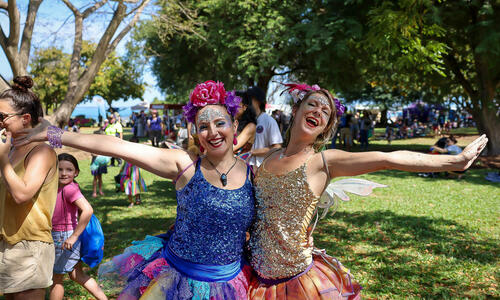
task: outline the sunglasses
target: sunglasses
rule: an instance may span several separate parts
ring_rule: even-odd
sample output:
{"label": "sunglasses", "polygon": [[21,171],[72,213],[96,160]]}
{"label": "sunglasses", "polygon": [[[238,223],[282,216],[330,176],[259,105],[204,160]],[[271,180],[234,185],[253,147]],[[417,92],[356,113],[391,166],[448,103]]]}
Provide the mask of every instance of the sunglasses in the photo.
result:
{"label": "sunglasses", "polygon": [[9,118],[16,115],[23,115],[19,113],[4,113],[0,112],[0,122],[3,122]]}

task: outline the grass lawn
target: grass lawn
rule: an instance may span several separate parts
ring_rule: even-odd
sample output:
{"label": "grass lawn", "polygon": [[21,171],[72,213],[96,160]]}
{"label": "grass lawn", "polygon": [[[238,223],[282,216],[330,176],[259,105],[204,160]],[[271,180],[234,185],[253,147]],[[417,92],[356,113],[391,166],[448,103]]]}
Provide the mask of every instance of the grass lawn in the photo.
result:
{"label": "grass lawn", "polygon": [[[472,169],[467,172],[464,179],[424,178],[411,173],[396,171],[382,171],[360,177],[388,185],[389,187],[377,190],[369,197],[352,196],[350,202],[342,202],[336,214],[320,221],[314,236],[314,242],[317,247],[326,249],[329,254],[338,258],[362,285],[364,299],[427,299],[500,298],[499,284],[500,280],[499,256],[500,242],[500,184],[487,181],[483,178],[491,169]],[[81,175],[77,178],[84,194],[91,203],[106,235],[105,260],[120,253],[131,241],[144,238],[147,234],[152,235],[163,233],[175,220],[175,191],[171,181],[143,172],[149,189],[142,197],[144,204],[128,209],[125,194],[114,192],[113,176],[118,172],[118,167],[110,167],[104,179],[106,196],[91,199],[92,179],[89,169],[89,160],[80,161]],[[386,141],[371,141],[371,149],[389,150],[406,149],[425,151],[437,138],[425,138],[397,141],[388,147]],[[67,279],[66,284],[66,299],[91,299],[88,292]],[[466,144],[467,140],[459,140],[460,145]],[[90,272],[95,276],[96,269]]]}

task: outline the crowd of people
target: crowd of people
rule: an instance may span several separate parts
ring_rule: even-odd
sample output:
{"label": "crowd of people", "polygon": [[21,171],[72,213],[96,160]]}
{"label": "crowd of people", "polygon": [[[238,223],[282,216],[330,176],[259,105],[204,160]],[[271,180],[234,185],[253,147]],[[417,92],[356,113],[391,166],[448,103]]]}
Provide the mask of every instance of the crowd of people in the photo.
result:
{"label": "crowd of people", "polygon": [[453,128],[458,128],[460,125],[460,123],[456,121],[452,122],[453,121],[443,119],[442,124],[439,122],[423,122],[416,119],[411,120],[407,119],[398,118],[395,122],[392,122],[387,125],[385,133],[385,137],[389,144],[393,139],[401,139],[430,136],[428,135],[437,136],[450,135]]}
{"label": "crowd of people", "polygon": [[[329,91],[316,86],[288,84],[288,92],[295,99],[289,126],[283,138],[276,120],[265,113],[265,94],[254,86],[243,92],[227,92],[222,82],[207,81],[196,85],[184,110],[184,117],[193,129],[193,145],[188,149],[161,149],[133,141],[125,141],[116,130],[111,134],[85,134],[63,130],[40,118],[43,114],[39,100],[30,90],[33,81],[28,77],[16,77],[14,87],[0,94],[0,123],[6,137],[0,141],[0,171],[3,178],[0,189],[0,293],[5,293],[8,299],[44,299],[45,288],[50,287],[55,299],[64,293],[60,278],[66,273],[99,299],[106,299],[104,294],[118,292],[121,299],[360,299],[361,287],[337,259],[314,247],[312,239],[319,200],[332,178],[358,175],[384,169],[393,169],[414,172],[462,171],[469,167],[485,147],[488,139],[483,135],[456,155],[433,155],[406,151],[353,153],[323,148],[331,139],[346,109]],[[98,282],[102,285],[102,289],[90,277],[80,273],[79,256],[70,250],[77,248],[78,235],[87,221],[91,208],[80,192],[74,178],[78,175],[78,164],[68,157],[57,158],[53,149],[63,145],[104,156],[120,158],[160,177],[171,179],[175,185],[177,201],[177,216],[173,227],[164,229],[167,233],[157,236],[148,236],[142,241],[136,241],[121,254],[100,265]],[[249,154],[249,163],[235,154],[235,146]],[[370,190],[380,185],[363,181],[364,188]],[[368,136],[369,127],[360,128],[360,135]],[[134,167],[124,167],[130,175]]]}

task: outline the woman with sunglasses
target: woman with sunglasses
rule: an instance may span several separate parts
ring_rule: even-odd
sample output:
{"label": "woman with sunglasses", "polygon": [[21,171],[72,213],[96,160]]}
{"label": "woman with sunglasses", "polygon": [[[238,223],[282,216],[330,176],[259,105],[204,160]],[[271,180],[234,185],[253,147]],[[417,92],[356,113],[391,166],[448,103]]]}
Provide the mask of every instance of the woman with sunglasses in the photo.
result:
{"label": "woman with sunglasses", "polygon": [[81,134],[63,131],[46,123],[33,130],[30,135],[15,141],[21,144],[32,141],[48,141],[54,145],[64,145],[103,155],[119,157],[141,168],[174,181],[177,195],[177,214],[174,229],[159,238],[148,236],[144,241],[135,242],[120,255],[99,267],[99,277],[104,288],[120,285],[121,293],[118,299],[246,299],[250,272],[242,257],[246,234],[254,215],[254,198],[249,166],[233,155],[233,145],[237,143],[235,136],[237,124],[233,119],[241,100],[232,92],[226,92],[221,82],[208,81],[197,85],[190,95],[190,100],[184,108],[186,119],[196,125],[201,155],[176,149],[163,149],[125,141],[109,136]]}
{"label": "woman with sunglasses", "polygon": [[5,135],[0,142],[0,172],[2,179],[0,185],[0,294],[5,294],[6,299],[44,299],[46,288],[52,286],[52,272],[55,255],[51,230],[52,226],[51,222],[56,200],[58,185],[58,177],[57,158],[55,152],[47,145],[40,141],[29,144],[16,146],[11,146],[11,138],[17,138],[21,131],[36,126],[43,115],[42,107],[38,98],[30,89],[33,85],[32,79],[28,75],[14,78],[14,84],[11,89],[5,91],[0,94],[0,127]]}

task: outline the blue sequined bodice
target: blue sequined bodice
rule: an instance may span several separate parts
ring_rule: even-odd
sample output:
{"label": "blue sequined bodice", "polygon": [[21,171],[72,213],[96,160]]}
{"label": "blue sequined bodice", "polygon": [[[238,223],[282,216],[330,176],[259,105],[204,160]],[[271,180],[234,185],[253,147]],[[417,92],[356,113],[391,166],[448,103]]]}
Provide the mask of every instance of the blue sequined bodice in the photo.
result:
{"label": "blue sequined bodice", "polygon": [[254,195],[253,188],[248,175],[250,170],[247,170],[247,178],[243,186],[234,190],[226,190],[215,187],[206,181],[200,169],[200,160],[197,160],[195,173],[187,185],[177,192],[177,215],[174,231],[167,244],[176,255],[186,260],[200,264],[223,265],[235,262],[241,259],[247,231],[252,222],[254,215]]}

